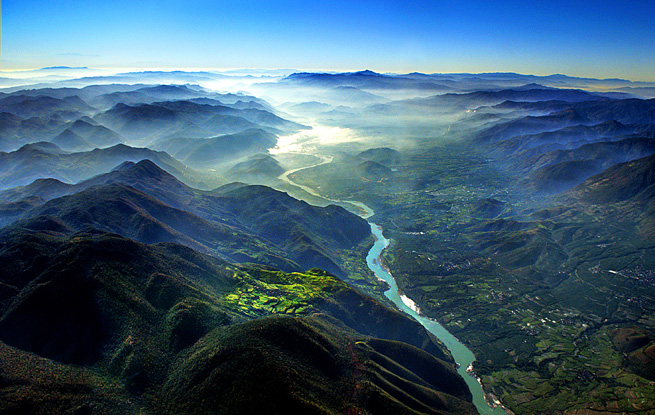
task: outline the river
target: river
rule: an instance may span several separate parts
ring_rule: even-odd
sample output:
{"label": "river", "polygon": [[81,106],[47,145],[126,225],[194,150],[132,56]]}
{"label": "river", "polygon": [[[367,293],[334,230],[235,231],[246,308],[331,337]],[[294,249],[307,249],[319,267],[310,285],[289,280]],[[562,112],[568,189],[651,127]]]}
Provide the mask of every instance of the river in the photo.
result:
{"label": "river", "polygon": [[447,347],[458,366],[457,371],[463,377],[471,392],[474,404],[481,415],[508,415],[498,400],[489,405],[485,398],[485,394],[481,384],[477,377],[467,371],[471,366],[475,358],[473,353],[439,323],[421,314],[418,306],[409,298],[400,292],[393,275],[381,265],[380,256],[384,249],[389,246],[390,241],[384,237],[382,227],[368,220],[375,212],[369,207],[361,202],[356,201],[327,199],[311,188],[293,182],[288,176],[292,173],[332,162],[332,158],[328,156],[319,156],[320,162],[309,166],[288,171],[278,178],[289,184],[300,188],[313,196],[322,198],[341,205],[350,205],[355,207],[358,214],[367,220],[371,228],[375,241],[366,258],[367,265],[379,279],[383,280],[389,285],[389,289],[384,294],[397,308],[413,318],[421,324]]}
{"label": "river", "polygon": [[383,294],[395,304],[397,308],[414,318],[443,343],[449,350],[458,366],[457,371],[465,380],[472,394],[474,404],[481,415],[508,415],[500,405],[500,402],[495,402],[493,407],[489,405],[485,398],[485,394],[481,384],[477,378],[466,372],[476,358],[473,353],[439,323],[421,314],[418,306],[409,298],[400,292],[392,275],[380,264],[380,256],[382,252],[389,244],[389,240],[383,236],[382,228],[374,223],[369,221],[375,240],[375,244],[370,250],[366,258],[367,265],[375,274],[379,278],[385,281],[391,287]]}

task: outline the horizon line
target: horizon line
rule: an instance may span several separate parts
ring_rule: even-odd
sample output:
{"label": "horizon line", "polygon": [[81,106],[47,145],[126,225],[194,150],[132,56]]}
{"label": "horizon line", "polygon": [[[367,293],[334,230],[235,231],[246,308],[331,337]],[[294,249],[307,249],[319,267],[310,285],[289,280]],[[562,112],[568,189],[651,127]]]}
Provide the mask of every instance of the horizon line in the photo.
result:
{"label": "horizon line", "polygon": [[[12,69],[0,69],[0,73],[4,74],[21,73],[51,70],[91,71],[110,72],[114,75],[125,73],[152,72],[212,72],[222,74],[229,72],[249,71],[302,73],[327,74],[340,74],[370,72],[382,75],[408,75],[412,74],[435,75],[506,75],[529,76],[541,78],[545,78],[561,76],[576,79],[584,79],[602,81],[625,81],[633,83],[655,83],[655,80],[639,80],[618,77],[598,78],[591,76],[579,76],[562,73],[550,73],[545,75],[517,72],[509,70],[503,71],[492,71],[472,72],[468,71],[454,72],[424,72],[417,70],[408,72],[371,70],[367,68],[363,69],[312,69],[284,68],[232,67],[173,67],[169,66],[163,67],[100,67],[78,66],[57,65],[53,66]],[[260,76],[266,75],[262,73]]]}

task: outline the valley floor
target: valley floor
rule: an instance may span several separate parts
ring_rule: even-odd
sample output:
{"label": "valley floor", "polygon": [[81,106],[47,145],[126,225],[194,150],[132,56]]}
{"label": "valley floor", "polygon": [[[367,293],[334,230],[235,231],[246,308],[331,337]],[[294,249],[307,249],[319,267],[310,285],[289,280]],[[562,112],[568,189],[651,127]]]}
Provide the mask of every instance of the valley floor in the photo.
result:
{"label": "valley floor", "polygon": [[[655,410],[655,395],[647,357],[633,357],[620,347],[627,329],[648,344],[654,321],[655,298],[652,272],[655,256],[648,240],[635,235],[635,222],[619,216],[620,208],[585,204],[562,196],[529,197],[509,185],[516,180],[466,146],[443,146],[418,153],[410,153],[394,175],[374,183],[356,172],[345,174],[346,158],[292,176],[306,186],[320,186],[326,194],[336,198],[361,198],[375,208],[375,220],[382,224],[393,243],[384,258],[403,291],[418,304],[423,312],[442,323],[446,328],[469,345],[476,355],[475,370],[485,386],[515,413],[647,413]],[[495,200],[503,200],[499,211],[489,215],[485,209],[498,209]]]}

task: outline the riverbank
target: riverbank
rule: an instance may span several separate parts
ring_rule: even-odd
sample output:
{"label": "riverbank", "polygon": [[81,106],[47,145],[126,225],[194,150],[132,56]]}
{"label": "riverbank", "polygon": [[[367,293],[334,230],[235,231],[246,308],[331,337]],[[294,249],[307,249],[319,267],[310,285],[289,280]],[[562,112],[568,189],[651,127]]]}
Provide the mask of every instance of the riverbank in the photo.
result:
{"label": "riverbank", "polygon": [[[382,261],[381,254],[389,245],[391,241],[384,237],[382,227],[369,220],[375,213],[370,207],[359,201],[339,200],[329,199],[319,194],[313,189],[295,183],[288,177],[293,173],[332,162],[332,158],[328,156],[320,156],[318,163],[286,172],[278,177],[283,182],[301,189],[313,196],[322,198],[336,204],[353,206],[360,216],[368,221],[375,241],[366,258],[367,265],[377,278],[388,284],[389,288],[384,294],[399,310],[407,314],[423,325],[427,330],[441,341],[450,352],[457,365],[457,371],[466,382],[471,392],[476,409],[483,415],[512,415],[505,409],[497,398],[487,401],[492,395],[485,391],[479,379],[466,371],[476,358],[472,352],[435,320],[431,319],[420,313],[420,307],[410,298],[399,292],[397,284],[392,274]],[[498,400],[498,405],[494,402]]]}
{"label": "riverbank", "polygon": [[384,237],[381,226],[369,221],[375,242],[366,259],[367,264],[377,277],[383,280],[389,285],[389,289],[383,294],[399,309],[412,317],[420,323],[444,344],[450,352],[458,366],[457,371],[465,380],[473,396],[473,402],[478,410],[483,415],[506,415],[510,414],[502,405],[497,398],[498,406],[494,400],[488,401],[491,396],[483,387],[479,379],[469,373],[468,368],[472,367],[475,357],[471,351],[436,321],[420,313],[420,307],[411,299],[399,291],[397,284],[391,273],[383,267],[380,258],[381,253],[389,246],[390,241]]}

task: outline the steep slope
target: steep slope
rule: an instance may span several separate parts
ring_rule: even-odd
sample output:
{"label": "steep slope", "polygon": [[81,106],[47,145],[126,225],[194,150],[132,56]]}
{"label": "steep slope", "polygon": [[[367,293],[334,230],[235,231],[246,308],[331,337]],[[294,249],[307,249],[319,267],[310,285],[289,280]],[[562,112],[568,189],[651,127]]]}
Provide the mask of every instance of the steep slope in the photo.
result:
{"label": "steep slope", "polygon": [[155,151],[145,148],[130,147],[122,144],[107,148],[74,153],[66,153],[53,144],[49,144],[53,149],[44,150],[43,146],[27,145],[12,153],[0,153],[0,188],[5,188],[26,185],[37,179],[44,178],[51,178],[70,183],[75,183],[108,171],[126,161],[137,161],[148,159],[153,161],[166,170],[184,180],[187,167],[164,152]]}
{"label": "steep slope", "polygon": [[[147,85],[116,85],[111,89],[104,91],[99,91],[87,102],[102,110],[109,109],[117,104],[122,103],[133,106],[140,104],[151,104],[157,102],[173,100],[185,100],[201,104],[220,105],[233,105],[238,102],[254,105],[261,109],[271,110],[270,105],[263,100],[249,95],[228,93],[224,94],[206,90],[196,85]],[[83,87],[82,91],[88,89]]]}
{"label": "steep slope", "polygon": [[401,153],[396,150],[389,148],[386,147],[382,148],[375,148],[369,149],[359,153],[357,156],[357,159],[365,161],[372,161],[383,165],[388,167],[396,165],[400,163],[401,159]]}
{"label": "steep slope", "polygon": [[142,145],[173,137],[211,137],[226,131],[231,132],[238,132],[245,127],[250,128],[255,127],[272,133],[289,132],[295,132],[306,127],[284,119],[266,110],[248,108],[242,109],[231,108],[221,105],[212,105],[200,104],[189,101],[166,101],[132,106],[121,103],[117,104],[112,108],[95,116],[95,120],[120,134],[130,142]]}
{"label": "steep slope", "polygon": [[521,157],[521,153],[513,156],[509,159],[514,168],[517,168],[529,174],[529,180],[531,187],[538,191],[551,193],[560,192],[578,184],[590,177],[616,164],[640,158],[655,153],[655,139],[649,138],[630,138],[625,140],[586,144],[578,148],[567,150],[558,150],[531,157]]}
{"label": "steep slope", "polygon": [[[1,411],[25,413],[35,409],[49,413],[67,413],[74,410],[89,413],[250,413],[254,412],[289,413],[301,409],[306,413],[340,413],[366,410],[372,413],[475,413],[468,390],[442,351],[417,323],[358,293],[344,283],[317,269],[300,275],[250,268],[237,268],[175,244],[144,245],[107,233],[80,233],[62,238],[20,231],[4,233],[0,247],[0,264],[4,269],[0,302],[0,348],[3,371]],[[336,307],[359,321],[360,326],[384,333],[385,329],[379,322],[394,320],[397,336],[374,338],[328,311]],[[360,296],[360,300],[349,304],[339,299]],[[368,305],[369,313],[361,313],[362,302]],[[286,317],[270,316],[285,312]],[[34,375],[24,376],[25,369]]]}
{"label": "steep slope", "polygon": [[367,180],[375,181],[379,181],[387,179],[393,174],[393,170],[386,166],[377,162],[369,160],[358,164],[356,167],[357,171],[361,174],[361,177]]}
{"label": "steep slope", "polygon": [[47,201],[64,195],[74,193],[75,185],[64,183],[56,179],[38,179],[26,186],[21,186],[2,191],[0,191],[0,200],[13,202],[30,197],[37,197]]}
{"label": "steep slope", "polygon": [[18,147],[24,143],[18,131],[22,118],[16,116],[16,115],[6,112],[0,112],[0,151],[10,151]]}
{"label": "steep slope", "polygon": [[300,264],[320,267],[339,276],[345,275],[337,260],[339,250],[354,248],[368,237],[371,229],[366,221],[350,213],[341,207],[332,205],[322,208],[316,207],[290,197],[286,194],[263,186],[244,186],[235,189],[229,188],[215,191],[221,196],[220,202],[226,209],[233,213],[244,226],[276,244],[280,244],[286,250],[293,253],[290,257]]}
{"label": "steep slope", "polygon": [[567,148],[578,147],[584,144],[595,141],[609,141],[607,138],[634,133],[634,128],[629,127],[615,121],[609,121],[591,126],[581,125],[563,128],[559,130],[529,135],[518,136],[505,140],[494,145],[494,149],[505,154],[511,154],[541,147],[559,145],[563,148]]}
{"label": "steep slope", "polygon": [[[23,90],[0,96],[0,111],[3,115],[0,121],[0,150],[13,151],[25,144],[52,139],[63,133],[56,141],[64,148],[76,151],[107,147],[121,143],[143,146],[157,140],[173,138],[204,138],[236,133],[249,129],[261,129],[274,134],[294,132],[307,127],[281,118],[269,104],[262,100],[244,94],[218,94],[196,86],[172,85],[117,85],[94,85],[79,89],[67,88]],[[101,111],[87,104],[84,99],[96,105]],[[89,146],[70,133],[80,136]]]}
{"label": "steep slope", "polygon": [[592,175],[597,171],[602,169],[595,160],[583,159],[585,160],[574,160],[564,161],[541,168],[537,170],[531,175],[530,182],[534,189],[539,192],[553,193],[557,193],[572,187],[581,182]]}
{"label": "steep slope", "polygon": [[73,193],[74,186],[59,181],[55,179],[38,179],[29,185],[17,187],[0,192],[0,227],[6,226],[24,217],[29,211],[40,206],[48,200]]}
{"label": "steep slope", "polygon": [[183,119],[175,111],[158,106],[145,104],[133,107],[122,103],[118,103],[111,109],[95,116],[94,119],[108,128],[117,132],[126,138],[130,142],[143,145],[154,139],[184,128],[185,124]]}
{"label": "steep slope", "polygon": [[[318,266],[344,277],[341,256],[343,251],[353,249],[366,242],[370,235],[370,229],[366,221],[337,206],[316,207],[292,198],[286,194],[263,186],[228,187],[210,192],[200,191],[186,186],[148,160],[144,160],[136,164],[127,163],[107,174],[99,176],[73,186],[57,186],[57,182],[37,182],[30,186],[0,193],[8,201],[16,201],[18,197],[39,197],[44,199],[61,193],[70,195],[46,203],[43,207],[27,211],[22,215],[27,221],[44,215],[57,218],[67,229],[78,230],[89,226],[117,233],[144,242],[175,241],[205,252],[211,252],[235,262],[255,262],[289,270],[305,269]],[[21,222],[15,226],[32,226]]]}
{"label": "steep slope", "polygon": [[87,151],[92,148],[89,142],[76,133],[70,129],[67,129],[52,139],[51,142],[59,147],[64,150],[69,151]]}
{"label": "steep slope", "polygon": [[638,137],[615,141],[605,141],[587,144],[570,150],[557,150],[530,157],[521,157],[520,153],[510,159],[515,166],[525,171],[534,171],[541,168],[567,161],[584,160],[588,160],[593,161],[600,171],[610,167],[615,164],[647,156],[655,152],[655,138],[646,138]]}
{"label": "steep slope", "polygon": [[39,142],[56,136],[64,130],[69,119],[59,114],[50,115],[38,117],[32,117],[24,119],[5,112],[0,115],[0,151],[14,151],[24,145]]}
{"label": "steep slope", "polygon": [[[209,167],[246,156],[265,152],[277,144],[277,140],[276,136],[261,129],[249,129],[242,132],[203,139],[185,140],[185,145],[181,148],[174,152],[174,156],[192,167]],[[159,148],[169,148],[173,147],[178,143],[172,142],[164,143],[154,147]]]}
{"label": "steep slope", "polygon": [[434,106],[448,106],[463,109],[474,108],[485,105],[490,105],[499,104],[508,101],[517,101],[523,103],[550,101],[555,101],[571,103],[601,100],[603,97],[581,90],[552,88],[536,87],[531,89],[529,85],[522,88],[504,89],[497,91],[476,91],[467,93],[455,94],[446,94],[412,101],[415,104]]}
{"label": "steep slope", "polygon": [[235,164],[228,172],[228,176],[235,178],[236,180],[249,181],[248,179],[253,180],[270,180],[278,177],[285,172],[285,170],[274,157],[267,154],[261,154],[250,157],[248,160]]}
{"label": "steep slope", "polygon": [[636,99],[624,99],[620,100],[616,100],[592,102],[584,102],[575,104],[574,108],[582,116],[596,122],[601,122],[614,120],[624,124],[651,124],[655,123],[655,99],[646,100]]}
{"label": "steep slope", "polygon": [[[364,338],[352,332],[344,332],[338,321],[318,314],[304,319],[270,318],[258,320],[220,332],[213,332],[189,352],[195,359],[180,362],[175,369],[180,378],[171,378],[164,386],[165,395],[184,398],[173,402],[185,412],[202,413],[211,410],[228,413],[256,413],[262,410],[261,397],[266,403],[266,413],[340,414],[364,410],[370,413],[476,413],[466,401],[467,395],[454,371],[435,358],[419,349],[397,342]],[[260,399],[245,401],[240,395],[227,392],[247,390]],[[261,365],[255,368],[250,365],[251,361],[262,361]],[[239,376],[220,376],[220,374],[239,372]],[[191,405],[202,401],[200,409]],[[262,384],[261,379],[269,380]]]}
{"label": "steep slope", "polygon": [[574,109],[569,108],[564,110],[547,115],[537,116],[528,116],[495,125],[478,134],[476,138],[482,142],[490,143],[505,140],[517,136],[553,131],[568,127],[589,123],[589,120]]}
{"label": "steep slope", "polygon": [[[55,179],[38,179],[26,186],[20,186],[6,190],[0,192],[0,200],[15,201],[28,197],[38,197],[47,200],[83,191],[91,187],[117,183],[130,186],[145,192],[154,197],[158,198],[176,208],[183,208],[190,205],[187,209],[197,214],[202,210],[200,201],[197,205],[193,202],[197,194],[203,194],[203,192],[185,185],[153,162],[146,158],[137,163],[130,161],[125,161],[107,173],[97,175],[76,184],[67,184]],[[226,210],[221,210],[216,216],[227,214]]]}
{"label": "steep slope", "polygon": [[640,159],[616,165],[590,178],[572,190],[571,193],[581,198],[586,201],[599,204],[625,201],[642,193],[646,196],[646,192],[650,192],[655,184],[655,155],[651,155]]}
{"label": "steep slope", "polygon": [[27,219],[14,224],[14,228],[35,228],[46,218],[55,221],[65,229],[64,233],[69,234],[75,231],[91,228],[114,233],[145,243],[174,242],[188,246],[196,250],[223,258],[233,262],[255,262],[290,271],[299,271],[298,265],[284,259],[285,253],[256,236],[235,228],[205,220],[187,212],[173,208],[150,196],[133,188],[115,184],[100,187],[94,187],[75,194],[52,200],[40,207],[26,213]]}
{"label": "steep slope", "polygon": [[655,335],[652,331],[636,326],[617,329],[612,334],[612,340],[615,346],[621,352],[626,356],[626,362],[628,367],[635,372],[648,379],[655,380]]}
{"label": "steep slope", "polygon": [[124,143],[124,139],[117,133],[99,124],[93,124],[91,119],[87,118],[88,119],[80,119],[71,124],[69,130],[77,134],[84,139],[95,148],[96,147],[102,148]]}

